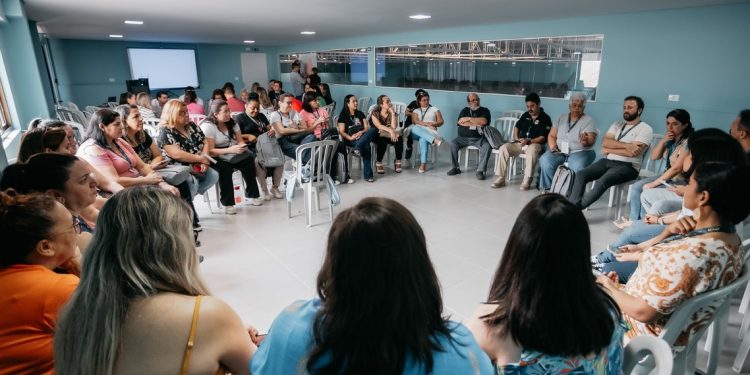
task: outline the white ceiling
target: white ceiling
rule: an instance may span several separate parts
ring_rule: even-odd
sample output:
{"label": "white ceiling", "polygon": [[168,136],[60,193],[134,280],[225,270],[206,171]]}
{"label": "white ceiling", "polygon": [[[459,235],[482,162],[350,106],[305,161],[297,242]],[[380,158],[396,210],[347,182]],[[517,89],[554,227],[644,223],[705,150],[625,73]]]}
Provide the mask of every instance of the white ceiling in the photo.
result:
{"label": "white ceiling", "polygon": [[[269,46],[334,39],[345,37],[413,31],[424,29],[545,19],[554,19],[661,9],[681,8],[742,2],[742,0],[448,0],[281,0],[184,0],[180,1],[172,0],[24,0],[28,18],[38,22],[39,29],[54,38],[89,39],[107,40],[109,34],[123,34],[123,40],[142,41],[240,44],[244,40],[256,40],[256,45]],[[433,19],[423,21],[412,21],[407,16],[417,13],[431,14]],[[126,25],[123,20],[143,20],[145,25]],[[313,36],[299,35],[304,29],[318,32]]]}

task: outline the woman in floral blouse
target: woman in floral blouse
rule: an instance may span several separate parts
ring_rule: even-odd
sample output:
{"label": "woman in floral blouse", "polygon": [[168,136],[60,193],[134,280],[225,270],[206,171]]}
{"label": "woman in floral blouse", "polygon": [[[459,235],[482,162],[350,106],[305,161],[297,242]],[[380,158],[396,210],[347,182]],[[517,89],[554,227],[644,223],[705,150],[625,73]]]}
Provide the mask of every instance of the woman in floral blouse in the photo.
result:
{"label": "woman in floral blouse", "polygon": [[203,194],[218,181],[218,173],[213,169],[209,168],[210,162],[208,156],[208,146],[205,142],[205,136],[199,127],[189,121],[189,115],[186,105],[181,101],[174,99],[166,103],[162,112],[160,133],[157,141],[159,145],[170,158],[185,165],[190,165],[193,169],[192,177],[188,179],[192,195]]}

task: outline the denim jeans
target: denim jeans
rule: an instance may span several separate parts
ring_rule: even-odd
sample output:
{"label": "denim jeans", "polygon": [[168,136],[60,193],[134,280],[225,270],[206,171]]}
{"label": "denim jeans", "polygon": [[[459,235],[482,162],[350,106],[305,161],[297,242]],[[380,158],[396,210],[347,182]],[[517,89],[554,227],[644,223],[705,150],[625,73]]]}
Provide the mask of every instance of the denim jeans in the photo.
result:
{"label": "denim jeans", "polygon": [[637,267],[638,261],[619,262],[613,254],[618,252],[619,247],[630,244],[637,244],[648,240],[658,235],[664,230],[665,226],[657,224],[647,224],[642,221],[634,221],[632,225],[624,230],[616,241],[608,246],[610,251],[602,251],[596,257],[598,262],[602,264],[602,272],[607,273],[613,271],[617,273],[621,283],[626,283]]}
{"label": "denim jeans", "polygon": [[[557,168],[565,162],[565,155],[560,153],[555,153],[547,151],[540,157],[539,162],[541,171],[540,184],[540,189],[547,190],[551,188],[552,181]],[[595,160],[596,154],[594,150],[583,150],[569,155],[568,160],[568,166],[573,172],[577,172],[588,166]]]}
{"label": "denim jeans", "polygon": [[680,210],[682,206],[683,201],[682,197],[671,191],[665,188],[656,188],[654,189],[648,189],[643,192],[640,197],[640,203],[643,207],[642,211],[648,214],[662,215]]}
{"label": "denim jeans", "polygon": [[370,144],[374,137],[378,136],[377,128],[371,126],[359,139],[352,141],[345,140],[343,141],[346,146],[359,150],[362,159],[363,169],[363,174],[365,179],[373,178],[372,161],[371,162],[372,156]]}
{"label": "denim jeans", "polygon": [[[600,198],[609,187],[630,181],[637,178],[639,171],[632,167],[632,164],[628,162],[605,159],[603,157],[589,166],[576,173],[576,175],[569,199],[573,203],[577,205],[581,208],[586,208]],[[585,192],[585,187],[587,183],[596,180],[596,183],[590,192]]]}
{"label": "denim jeans", "polygon": [[203,194],[217,183],[219,178],[219,174],[215,170],[211,168],[207,168],[205,174],[200,177],[192,175],[187,180],[189,185],[191,194],[193,197],[198,194]]}
{"label": "denim jeans", "polygon": [[416,125],[411,127],[411,133],[410,137],[419,142],[420,148],[420,161],[423,165],[427,163],[428,159],[429,146],[433,143],[436,138],[435,134],[424,127]]}

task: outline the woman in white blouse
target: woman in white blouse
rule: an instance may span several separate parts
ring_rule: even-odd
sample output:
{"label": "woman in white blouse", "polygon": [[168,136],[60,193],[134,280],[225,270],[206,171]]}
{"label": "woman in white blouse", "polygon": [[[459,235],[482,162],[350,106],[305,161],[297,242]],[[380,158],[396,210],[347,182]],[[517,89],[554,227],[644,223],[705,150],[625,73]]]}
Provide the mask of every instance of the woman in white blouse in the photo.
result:
{"label": "woman in white blouse", "polygon": [[429,145],[433,144],[439,147],[443,140],[436,129],[444,123],[442,115],[439,109],[430,104],[430,97],[425,93],[420,93],[416,100],[420,107],[413,110],[412,115],[411,137],[419,142],[420,148],[420,162],[419,173],[424,173],[426,170],[426,165],[428,158]]}

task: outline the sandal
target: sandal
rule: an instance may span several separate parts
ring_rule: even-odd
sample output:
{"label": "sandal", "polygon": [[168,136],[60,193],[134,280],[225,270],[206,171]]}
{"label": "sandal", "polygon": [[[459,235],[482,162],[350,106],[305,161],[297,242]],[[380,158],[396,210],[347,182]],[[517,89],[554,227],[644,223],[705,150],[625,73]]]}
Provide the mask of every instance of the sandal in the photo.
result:
{"label": "sandal", "polygon": [[418,173],[425,173],[426,171],[426,164],[421,164],[418,170]]}
{"label": "sandal", "polygon": [[394,163],[394,169],[396,173],[400,173],[402,172],[401,161],[402,160],[396,160]]}
{"label": "sandal", "polygon": [[385,172],[384,167],[382,163],[383,162],[376,162],[376,172],[379,174],[384,174]]}

